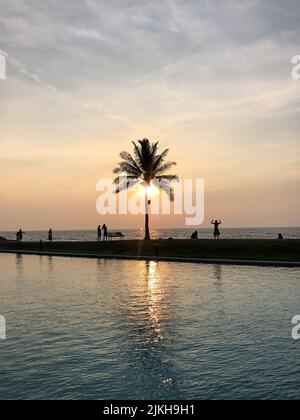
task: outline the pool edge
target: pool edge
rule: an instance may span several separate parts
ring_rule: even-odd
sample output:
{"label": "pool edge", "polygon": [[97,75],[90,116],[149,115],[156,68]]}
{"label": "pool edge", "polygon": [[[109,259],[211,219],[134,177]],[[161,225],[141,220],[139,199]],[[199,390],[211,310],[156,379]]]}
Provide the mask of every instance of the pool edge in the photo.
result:
{"label": "pool edge", "polygon": [[70,258],[106,259],[125,260],[151,261],[166,262],[190,263],[201,264],[235,265],[246,266],[278,267],[291,268],[300,268],[300,262],[274,261],[246,260],[224,259],[191,258],[182,257],[142,256],[118,255],[113,255],[81,253],[50,252],[46,251],[37,251],[15,250],[0,250],[0,254],[36,255],[37,256],[48,256]]}

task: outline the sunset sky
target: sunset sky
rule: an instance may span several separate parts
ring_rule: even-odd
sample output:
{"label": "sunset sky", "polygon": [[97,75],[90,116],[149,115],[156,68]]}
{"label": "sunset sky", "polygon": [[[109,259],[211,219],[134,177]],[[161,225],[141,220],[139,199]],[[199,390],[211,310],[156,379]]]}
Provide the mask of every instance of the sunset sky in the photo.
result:
{"label": "sunset sky", "polygon": [[[112,177],[112,171],[119,161],[118,153],[123,150],[131,151],[131,141],[146,137],[154,141],[159,139],[162,148],[170,147],[170,159],[179,162],[176,171],[181,178],[204,178],[206,186],[205,227],[213,217],[222,218],[225,226],[300,226],[300,95],[300,81],[291,79],[292,57],[300,53],[300,13],[299,0],[106,0],[41,0],[0,0],[0,53],[7,58],[7,80],[0,80],[0,168],[1,184],[0,231],[18,229],[59,229],[92,228],[103,221],[113,228],[138,227],[143,226],[143,217],[100,217],[96,212],[96,183],[101,178]],[[183,219],[178,217],[155,217],[153,223],[159,227],[183,226]]]}

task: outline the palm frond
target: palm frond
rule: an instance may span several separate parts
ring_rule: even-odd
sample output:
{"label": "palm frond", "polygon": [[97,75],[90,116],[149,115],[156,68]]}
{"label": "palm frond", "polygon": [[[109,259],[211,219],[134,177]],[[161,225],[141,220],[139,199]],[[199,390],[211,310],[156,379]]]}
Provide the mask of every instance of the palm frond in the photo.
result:
{"label": "palm frond", "polygon": [[162,175],[166,172],[170,170],[172,168],[177,165],[177,162],[168,162],[166,163],[161,165],[156,169],[155,174],[158,175]]}
{"label": "palm frond", "polygon": [[135,181],[129,181],[119,185],[116,189],[114,193],[117,194],[118,194],[124,191],[132,188],[141,182],[138,180]]}
{"label": "palm frond", "polygon": [[158,146],[159,142],[155,142],[157,143],[153,143],[152,146],[152,157],[153,159],[156,155],[158,148]]}
{"label": "palm frond", "polygon": [[152,154],[152,146],[148,139],[143,139],[138,141],[141,147],[141,154],[144,159],[148,159]]}
{"label": "palm frond", "polygon": [[[139,178],[133,175],[128,175],[127,174],[126,179],[131,181],[132,182],[136,181],[140,181]],[[124,181],[124,177],[120,176],[118,176],[118,177],[114,179],[113,183],[117,185],[121,184],[119,183],[123,181]]]}
{"label": "palm frond", "polygon": [[174,202],[175,197],[174,188],[168,183],[160,183],[160,189],[164,191],[168,196],[170,201],[173,202]]}
{"label": "palm frond", "polygon": [[169,149],[165,149],[164,152],[157,156],[153,163],[153,171],[156,172],[160,165],[162,165],[169,152]]}
{"label": "palm frond", "polygon": [[114,172],[116,174],[120,173],[125,172],[129,175],[134,175],[138,177],[142,175],[142,171],[134,166],[125,161],[121,162],[120,162],[118,167],[114,169],[113,173]]}
{"label": "palm frond", "polygon": [[120,156],[122,160],[127,162],[131,165],[135,167],[138,171],[141,171],[141,169],[138,164],[131,155],[131,154],[125,151],[120,153]]}
{"label": "palm frond", "polygon": [[155,179],[159,181],[159,182],[162,181],[173,182],[177,182],[179,181],[179,177],[176,175],[170,175],[164,174],[166,175],[155,176]]}
{"label": "palm frond", "polygon": [[139,148],[135,142],[133,141],[132,143],[134,147],[134,155],[140,167],[141,166],[142,166],[143,159],[141,153],[141,152]]}

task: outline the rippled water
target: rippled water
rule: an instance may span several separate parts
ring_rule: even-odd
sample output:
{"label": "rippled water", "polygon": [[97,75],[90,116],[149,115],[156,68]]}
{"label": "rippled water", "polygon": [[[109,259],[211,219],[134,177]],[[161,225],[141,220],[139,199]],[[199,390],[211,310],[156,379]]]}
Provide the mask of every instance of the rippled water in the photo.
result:
{"label": "rippled water", "polygon": [[7,321],[7,341],[0,341],[0,399],[25,398],[139,399],[270,398],[298,399],[300,394],[300,343],[291,339],[291,318],[300,312],[299,295],[300,269],[212,266],[171,263],[68,259],[49,257],[0,255],[1,276],[0,281],[0,314],[5,316]]}

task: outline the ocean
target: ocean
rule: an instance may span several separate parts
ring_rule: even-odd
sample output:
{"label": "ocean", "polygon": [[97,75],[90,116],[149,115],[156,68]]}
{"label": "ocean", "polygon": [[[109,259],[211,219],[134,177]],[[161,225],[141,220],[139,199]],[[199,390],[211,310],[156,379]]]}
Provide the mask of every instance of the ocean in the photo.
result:
{"label": "ocean", "polygon": [[[221,238],[230,239],[276,239],[279,233],[283,234],[284,238],[289,239],[300,239],[300,228],[225,228],[221,230]],[[66,230],[54,231],[53,239],[57,241],[92,241],[97,239],[97,234],[96,230]],[[190,238],[192,233],[195,229],[185,229],[162,229],[152,230],[151,235],[153,239],[162,238],[185,239]],[[47,240],[48,235],[48,231],[27,231],[24,235],[24,241],[34,241]],[[125,236],[125,239],[142,239],[144,234],[143,229],[129,230],[113,229],[112,232],[122,231]],[[208,239],[213,237],[213,229],[198,229],[199,234],[199,238],[203,238]],[[16,237],[16,232],[0,232],[0,235],[10,240],[14,240]]]}

